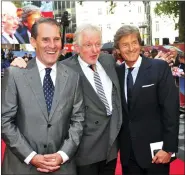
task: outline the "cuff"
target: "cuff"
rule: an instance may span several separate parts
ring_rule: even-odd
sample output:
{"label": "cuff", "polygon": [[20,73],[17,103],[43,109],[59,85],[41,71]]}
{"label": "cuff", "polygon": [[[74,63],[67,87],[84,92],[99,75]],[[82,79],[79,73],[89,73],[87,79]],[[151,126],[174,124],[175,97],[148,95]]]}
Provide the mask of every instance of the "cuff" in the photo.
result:
{"label": "cuff", "polygon": [[68,159],[69,161],[69,158],[67,154],[62,151],[58,151],[57,153],[59,153],[63,160],[64,161],[60,164],[64,164]]}
{"label": "cuff", "polygon": [[35,151],[34,151],[30,153],[24,161],[26,164],[30,164],[31,159],[37,154]]}

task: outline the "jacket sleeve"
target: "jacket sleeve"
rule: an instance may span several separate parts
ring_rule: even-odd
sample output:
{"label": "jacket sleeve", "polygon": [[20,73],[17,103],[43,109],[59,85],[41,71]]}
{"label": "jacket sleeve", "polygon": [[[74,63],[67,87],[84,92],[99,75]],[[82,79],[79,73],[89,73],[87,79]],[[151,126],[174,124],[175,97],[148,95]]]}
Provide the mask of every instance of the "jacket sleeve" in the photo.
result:
{"label": "jacket sleeve", "polygon": [[71,115],[71,122],[70,127],[68,131],[68,138],[63,142],[65,143],[61,146],[60,150],[66,153],[69,157],[69,158],[73,156],[75,153],[80,143],[81,138],[83,133],[83,127],[85,111],[84,106],[83,95],[81,82],[79,74],[77,78],[76,85],[74,95],[73,107]]}
{"label": "jacket sleeve", "polygon": [[166,62],[165,62],[161,72],[159,83],[158,92],[159,104],[161,108],[162,114],[161,112],[162,117],[161,119],[163,127],[163,139],[164,143],[163,146],[163,150],[167,151],[168,152],[177,152],[178,150],[178,143],[179,123],[179,99],[178,90],[176,86],[175,87],[175,82],[171,72],[170,68]]}
{"label": "jacket sleeve", "polygon": [[1,129],[2,134],[2,138],[5,142],[8,148],[9,148],[23,163],[25,159],[33,150],[27,141],[21,133],[19,129],[16,124],[17,116],[18,103],[17,92],[16,83],[14,78],[14,74],[17,73],[16,70],[18,68],[9,68],[7,69],[6,69],[4,77],[2,79],[2,89],[1,94],[2,98],[1,119],[2,131]]}

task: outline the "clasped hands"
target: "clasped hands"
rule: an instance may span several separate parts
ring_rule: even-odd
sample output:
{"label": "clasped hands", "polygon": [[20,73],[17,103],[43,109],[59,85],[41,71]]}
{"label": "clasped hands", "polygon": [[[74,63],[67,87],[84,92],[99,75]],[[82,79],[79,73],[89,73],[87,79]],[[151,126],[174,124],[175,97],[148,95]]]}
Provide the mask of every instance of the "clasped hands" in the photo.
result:
{"label": "clasped hands", "polygon": [[59,153],[56,153],[52,154],[48,154],[44,155],[38,154],[33,157],[30,163],[37,168],[37,171],[48,173],[49,172],[53,172],[59,169],[61,164],[63,161],[63,160]]}

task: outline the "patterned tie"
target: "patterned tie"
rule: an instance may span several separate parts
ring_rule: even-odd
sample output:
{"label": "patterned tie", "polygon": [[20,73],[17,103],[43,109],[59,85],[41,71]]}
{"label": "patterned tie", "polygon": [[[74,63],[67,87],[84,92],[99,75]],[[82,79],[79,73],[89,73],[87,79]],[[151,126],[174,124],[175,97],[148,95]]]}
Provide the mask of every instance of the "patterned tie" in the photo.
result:
{"label": "patterned tie", "polygon": [[50,68],[45,68],[46,73],[43,81],[43,89],[46,103],[48,112],[49,114],[51,109],[53,97],[55,88],[52,81],[50,74],[50,73],[52,69]]}
{"label": "patterned tie", "polygon": [[133,81],[132,73],[130,72],[132,72],[134,68],[132,67],[130,68],[128,68],[127,81],[127,100],[128,110],[130,111],[131,102],[132,96]]}
{"label": "patterned tie", "polygon": [[99,97],[104,104],[106,108],[107,114],[107,115],[111,115],[113,113],[111,113],[109,105],[106,97],[105,94],[102,84],[100,77],[96,69],[96,65],[91,65],[89,66],[94,72],[94,78],[95,86],[97,90],[97,93]]}

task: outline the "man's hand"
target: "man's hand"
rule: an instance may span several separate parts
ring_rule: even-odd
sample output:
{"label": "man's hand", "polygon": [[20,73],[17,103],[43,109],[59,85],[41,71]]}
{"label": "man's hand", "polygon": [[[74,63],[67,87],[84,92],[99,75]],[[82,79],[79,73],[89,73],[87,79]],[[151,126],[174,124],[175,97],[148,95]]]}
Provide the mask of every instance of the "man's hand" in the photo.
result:
{"label": "man's hand", "polygon": [[153,156],[152,163],[160,164],[158,163],[166,164],[164,163],[169,163],[169,162],[171,158],[171,154],[164,151],[165,150],[162,150],[158,151],[154,157]]}
{"label": "man's hand", "polygon": [[16,67],[22,68],[26,68],[27,66],[27,64],[23,58],[19,57],[17,58],[16,58],[12,61],[10,65]]}
{"label": "man's hand", "polygon": [[40,155],[38,154],[34,156],[30,162],[32,165],[36,167],[38,171],[47,173],[49,172],[53,172],[60,168],[60,166],[56,165],[56,166],[53,164],[48,164],[48,163],[45,159],[43,155]]}

